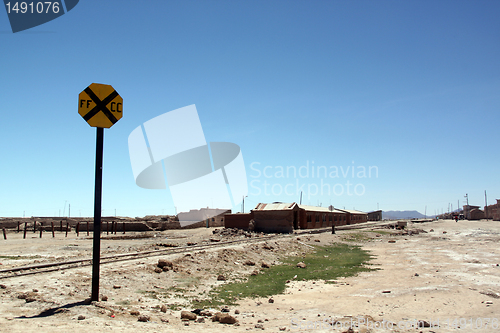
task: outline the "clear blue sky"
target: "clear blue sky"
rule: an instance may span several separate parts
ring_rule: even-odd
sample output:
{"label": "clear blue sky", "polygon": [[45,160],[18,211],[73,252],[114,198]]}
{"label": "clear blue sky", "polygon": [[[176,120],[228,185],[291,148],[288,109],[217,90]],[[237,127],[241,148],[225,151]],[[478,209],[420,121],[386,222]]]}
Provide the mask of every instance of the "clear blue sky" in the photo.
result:
{"label": "clear blue sky", "polygon": [[[165,1],[84,0],[62,17],[30,30],[12,34],[5,10],[0,9],[0,113],[3,119],[0,134],[0,216],[66,216],[71,203],[71,216],[93,216],[95,132],[77,113],[78,94],[92,82],[111,84],[124,99],[124,117],[105,133],[103,185],[103,215],[140,216],[176,212],[169,190],[146,190],[135,186],[126,140],[133,129],[155,116],[195,103],[208,141],[234,142],[241,147],[248,177],[249,193],[244,205],[247,211],[259,202],[297,202],[303,190],[303,203],[359,210],[416,210],[429,215],[462,204],[467,192],[471,204],[483,206],[485,189],[490,203],[500,196],[498,144],[500,140],[500,1]],[[312,167],[325,166],[329,174],[312,177]],[[354,166],[356,174],[341,174]],[[302,176],[291,173],[302,168]],[[367,174],[357,174],[364,166]]]}

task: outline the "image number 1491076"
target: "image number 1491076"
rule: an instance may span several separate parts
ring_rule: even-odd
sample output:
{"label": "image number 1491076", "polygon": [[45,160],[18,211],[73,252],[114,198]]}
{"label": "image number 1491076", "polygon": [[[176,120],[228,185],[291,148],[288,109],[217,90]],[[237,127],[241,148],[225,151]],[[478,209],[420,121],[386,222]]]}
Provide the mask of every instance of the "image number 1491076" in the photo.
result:
{"label": "image number 1491076", "polygon": [[8,14],[14,13],[19,14],[31,13],[32,14],[38,13],[41,14],[46,13],[44,14],[52,13],[56,14],[60,12],[59,2],[37,2],[31,1],[33,2],[9,2],[5,4]]}
{"label": "image number 1491076", "polygon": [[19,32],[25,30],[44,24],[57,18],[67,13],[71,10],[78,4],[79,0],[66,0],[44,1],[37,0],[31,1],[16,1],[4,0],[5,9],[10,22],[13,33]]}

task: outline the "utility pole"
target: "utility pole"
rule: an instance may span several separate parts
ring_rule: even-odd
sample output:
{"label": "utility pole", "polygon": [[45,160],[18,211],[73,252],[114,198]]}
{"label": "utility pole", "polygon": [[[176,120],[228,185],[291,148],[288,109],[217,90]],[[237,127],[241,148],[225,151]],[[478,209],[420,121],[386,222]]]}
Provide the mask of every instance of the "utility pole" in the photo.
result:
{"label": "utility pole", "polygon": [[464,212],[465,214],[465,218],[468,219],[469,219],[468,212],[469,214],[469,205],[468,198],[468,194],[467,192],[465,196],[466,200],[466,212]]}
{"label": "utility pole", "polygon": [[485,189],[485,210],[484,208],[485,212],[486,218],[488,218],[487,209],[488,209],[487,206],[487,194]]}

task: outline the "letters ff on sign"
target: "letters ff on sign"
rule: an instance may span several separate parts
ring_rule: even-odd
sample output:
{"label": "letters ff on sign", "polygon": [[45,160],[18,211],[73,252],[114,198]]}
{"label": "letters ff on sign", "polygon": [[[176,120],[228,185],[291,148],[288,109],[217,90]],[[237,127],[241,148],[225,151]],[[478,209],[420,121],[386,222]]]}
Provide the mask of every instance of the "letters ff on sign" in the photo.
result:
{"label": "letters ff on sign", "polygon": [[79,99],[78,112],[91,127],[109,128],[115,124],[118,120],[122,118],[123,112],[123,100],[122,98],[111,85],[93,83],[79,94]]}

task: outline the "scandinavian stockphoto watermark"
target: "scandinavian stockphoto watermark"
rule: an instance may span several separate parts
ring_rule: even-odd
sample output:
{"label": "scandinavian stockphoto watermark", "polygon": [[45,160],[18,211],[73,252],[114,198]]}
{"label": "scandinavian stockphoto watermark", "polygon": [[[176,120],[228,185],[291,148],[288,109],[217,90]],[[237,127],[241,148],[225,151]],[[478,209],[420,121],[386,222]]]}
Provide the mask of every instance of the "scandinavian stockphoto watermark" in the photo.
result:
{"label": "scandinavian stockphoto watermark", "polygon": [[18,1],[4,0],[5,7],[13,33],[14,33],[32,28],[48,22],[61,16],[73,9],[78,4],[79,0],[36,1]]}
{"label": "scandinavian stockphoto watermark", "polygon": [[167,182],[171,193],[177,212],[188,212],[193,211],[193,218],[185,214],[179,216],[181,226],[186,226],[212,217],[220,213],[213,208],[228,209],[241,202],[248,192],[247,178],[242,154],[239,146],[233,143],[225,142],[211,142],[207,144],[205,137],[195,105],[190,105],[158,116],[146,122],[132,131],[128,139],[129,154],[135,181],[138,186],[148,189],[165,189]]}
{"label": "scandinavian stockphoto watermark", "polygon": [[250,164],[250,178],[254,178],[250,181],[251,195],[279,196],[282,195],[297,196],[303,193],[305,198],[310,199],[315,196],[321,196],[325,195],[332,196],[360,196],[364,195],[366,191],[366,187],[362,180],[373,178],[378,178],[379,171],[377,166],[370,166],[356,165],[354,161],[349,165],[341,166],[333,165],[329,166],[323,165],[318,165],[312,160],[306,160],[305,163],[299,166],[290,165],[286,166],[279,166],[263,165],[259,162],[254,162]]}

